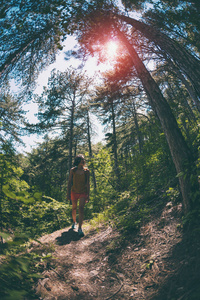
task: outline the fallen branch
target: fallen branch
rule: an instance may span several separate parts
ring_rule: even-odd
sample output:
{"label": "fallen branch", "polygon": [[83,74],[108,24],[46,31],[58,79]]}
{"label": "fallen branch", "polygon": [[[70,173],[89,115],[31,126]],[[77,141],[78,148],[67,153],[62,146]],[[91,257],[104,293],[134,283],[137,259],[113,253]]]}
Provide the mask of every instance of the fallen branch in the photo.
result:
{"label": "fallen branch", "polygon": [[119,293],[122,288],[124,284],[122,282],[122,284],[118,291],[116,292],[111,296],[105,299],[106,300],[108,300],[114,297],[115,295]]}
{"label": "fallen branch", "polygon": [[59,278],[63,279],[64,277],[64,276],[59,274],[56,270],[51,267],[50,266],[50,270],[51,270],[57,274]]}

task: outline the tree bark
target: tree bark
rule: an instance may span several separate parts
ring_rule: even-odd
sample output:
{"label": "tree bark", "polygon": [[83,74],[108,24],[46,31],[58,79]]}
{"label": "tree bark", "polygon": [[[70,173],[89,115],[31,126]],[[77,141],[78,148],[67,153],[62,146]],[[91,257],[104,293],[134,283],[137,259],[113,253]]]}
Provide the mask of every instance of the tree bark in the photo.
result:
{"label": "tree bark", "polygon": [[141,155],[142,151],[142,138],[138,122],[137,114],[134,100],[133,103],[133,114],[136,130],[138,139],[139,147],[139,152]]}
{"label": "tree bark", "polygon": [[74,93],[72,101],[71,114],[70,125],[70,129],[69,146],[69,155],[68,159],[69,173],[72,166],[72,156],[73,140],[73,134],[74,122],[74,118],[75,102],[75,90]]}
{"label": "tree bark", "polygon": [[[165,136],[167,140],[172,157],[179,179],[180,188],[183,200],[183,204],[185,213],[189,212],[192,206],[192,188],[190,178],[193,174],[194,162],[191,151],[189,149],[177,124],[176,120],[168,103],[162,94],[157,84],[152,77],[139,57],[133,46],[129,42],[125,35],[115,26],[116,31],[120,39],[124,43],[128,50],[138,75],[143,85],[145,91],[147,95],[151,106],[157,115],[161,123]],[[197,178],[195,178],[195,186],[197,186]]]}
{"label": "tree bark", "polygon": [[114,167],[115,173],[117,180],[117,190],[120,190],[120,182],[121,184],[120,177],[120,173],[118,163],[117,145],[116,134],[115,118],[114,107],[113,101],[111,101],[111,105],[112,119],[113,135],[112,137],[113,141],[113,147],[112,145],[114,156]]}
{"label": "tree bark", "polygon": [[126,16],[116,14],[115,16],[128,24],[132,25],[136,30],[138,30],[162,49],[169,55],[191,82],[194,89],[200,99],[200,61],[189,53],[187,50],[182,47],[182,46],[154,27]]}
{"label": "tree bark", "polygon": [[[2,213],[3,197],[3,184],[4,178],[4,174],[3,170],[1,175],[0,182],[0,229],[2,232],[3,227],[2,229]],[[0,235],[0,241],[2,244],[3,240],[3,239]],[[5,161],[4,163],[4,169],[5,167]]]}
{"label": "tree bark", "polygon": [[[87,132],[88,138],[89,154],[90,158],[92,159],[93,156],[92,151],[91,141],[90,128],[90,122],[89,113],[87,109]],[[95,192],[97,187],[96,183],[96,179],[94,169],[93,163],[91,161],[91,171],[93,182]]]}

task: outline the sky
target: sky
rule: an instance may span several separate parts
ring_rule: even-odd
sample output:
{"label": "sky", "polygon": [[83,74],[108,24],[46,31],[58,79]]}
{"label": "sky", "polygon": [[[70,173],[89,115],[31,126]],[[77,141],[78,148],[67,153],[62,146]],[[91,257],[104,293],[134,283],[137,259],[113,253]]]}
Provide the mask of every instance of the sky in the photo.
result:
{"label": "sky", "polygon": [[[80,60],[73,58],[69,60],[65,60],[65,52],[74,48],[77,43],[74,37],[70,36],[65,40],[63,46],[63,50],[58,53],[56,57],[56,61],[45,69],[38,77],[37,82],[37,86],[34,93],[39,95],[43,92],[43,87],[47,85],[48,79],[50,75],[51,70],[56,69],[62,72],[64,72],[67,68],[71,66],[76,68],[81,64]],[[41,143],[43,139],[42,140],[42,136],[37,135],[33,134],[31,135],[23,136],[22,139],[25,145],[19,145],[16,150],[21,153],[31,152],[32,149],[37,147],[37,143]],[[100,141],[103,141],[104,137],[103,127],[98,120],[96,116],[92,115],[92,123],[94,126],[96,134],[93,138],[92,143],[96,143]],[[36,102],[23,105],[23,109],[27,112],[26,116],[30,123],[37,123],[37,118],[35,115],[38,111]],[[94,75],[94,72],[98,70],[105,70],[105,66],[97,66],[96,59],[91,57],[86,64],[85,68],[89,76]]]}

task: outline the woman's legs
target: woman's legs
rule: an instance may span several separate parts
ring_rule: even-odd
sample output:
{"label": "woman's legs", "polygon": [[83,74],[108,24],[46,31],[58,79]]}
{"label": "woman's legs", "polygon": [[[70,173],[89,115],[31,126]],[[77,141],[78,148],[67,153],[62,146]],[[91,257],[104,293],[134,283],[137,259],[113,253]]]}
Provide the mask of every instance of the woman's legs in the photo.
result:
{"label": "woman's legs", "polygon": [[77,204],[78,200],[72,200],[72,218],[74,223],[76,223],[76,216]]}
{"label": "woman's legs", "polygon": [[85,198],[80,198],[79,203],[79,229],[81,229],[83,223],[84,217],[84,210],[85,202],[86,202]]}

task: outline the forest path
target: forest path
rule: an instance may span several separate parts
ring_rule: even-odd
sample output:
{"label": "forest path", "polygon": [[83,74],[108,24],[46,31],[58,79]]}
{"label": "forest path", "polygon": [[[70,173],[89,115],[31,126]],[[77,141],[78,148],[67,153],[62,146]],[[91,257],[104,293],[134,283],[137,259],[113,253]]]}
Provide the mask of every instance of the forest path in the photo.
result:
{"label": "forest path", "polygon": [[[178,208],[166,207],[161,214],[142,227],[139,233],[135,233],[128,237],[123,238],[118,231],[108,226],[99,225],[99,228],[95,230],[89,224],[83,227],[85,233],[85,237],[79,238],[77,231],[67,228],[60,230],[48,235],[44,236],[40,239],[41,243],[52,249],[54,258],[51,263],[47,265],[43,273],[43,278],[38,281],[36,288],[36,292],[40,299],[49,300],[75,300],[73,299],[82,300],[98,299],[96,300],[121,299],[156,299],[160,300],[169,299],[188,299],[183,297],[188,293],[188,276],[192,276],[187,268],[188,258],[186,253],[183,249],[185,245],[182,239],[182,233],[179,225]],[[34,248],[41,247],[38,243]]]}

